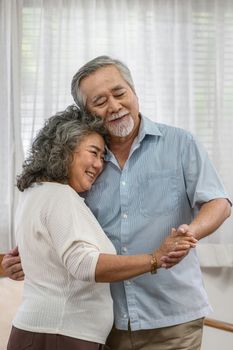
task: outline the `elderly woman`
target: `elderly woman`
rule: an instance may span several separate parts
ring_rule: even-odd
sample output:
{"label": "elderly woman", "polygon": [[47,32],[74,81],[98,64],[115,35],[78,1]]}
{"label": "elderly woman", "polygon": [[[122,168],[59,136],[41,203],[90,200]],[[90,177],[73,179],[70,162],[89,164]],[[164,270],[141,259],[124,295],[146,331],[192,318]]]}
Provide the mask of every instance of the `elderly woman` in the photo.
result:
{"label": "elderly woman", "polygon": [[173,232],[165,239],[160,248],[151,253],[132,256],[117,256],[114,247],[78,193],[89,190],[96,178],[104,168],[104,152],[106,133],[101,120],[83,114],[73,106],[48,120],[35,139],[29,156],[23,165],[23,173],[18,177],[17,186],[22,192],[16,218],[16,235],[25,276],[23,300],[14,320],[8,346],[8,350],[29,348],[39,350],[67,349],[96,350],[104,343],[113,323],[113,314],[112,301],[108,282],[123,280],[148,272],[155,272],[162,264],[161,257],[175,249],[181,252],[180,256],[185,255],[185,251],[196,244],[192,237],[182,237]]}

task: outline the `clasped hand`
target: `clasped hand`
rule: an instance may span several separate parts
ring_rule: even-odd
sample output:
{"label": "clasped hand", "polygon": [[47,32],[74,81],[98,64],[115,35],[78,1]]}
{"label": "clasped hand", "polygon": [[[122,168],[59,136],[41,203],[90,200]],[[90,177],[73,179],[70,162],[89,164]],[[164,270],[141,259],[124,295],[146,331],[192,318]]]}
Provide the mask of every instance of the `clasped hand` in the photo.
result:
{"label": "clasped hand", "polygon": [[188,229],[188,225],[181,225],[177,230],[172,227],[171,233],[164,240],[158,249],[153,253],[156,255],[158,263],[158,267],[170,268],[180,262],[189,252],[191,248],[195,248],[198,241],[194,237],[192,233]]}

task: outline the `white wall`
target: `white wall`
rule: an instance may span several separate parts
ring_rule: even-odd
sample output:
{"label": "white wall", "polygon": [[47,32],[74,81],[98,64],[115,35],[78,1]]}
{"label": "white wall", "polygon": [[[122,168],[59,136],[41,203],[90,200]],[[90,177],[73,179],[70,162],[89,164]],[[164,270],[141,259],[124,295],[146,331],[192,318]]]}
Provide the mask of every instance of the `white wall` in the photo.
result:
{"label": "white wall", "polygon": [[[205,285],[209,298],[211,304],[214,310],[214,312],[208,316],[211,318],[216,319],[226,322],[233,323],[233,268],[202,268],[203,276]],[[203,339],[202,350],[233,350],[233,333],[228,332],[212,328],[205,326]]]}
{"label": "white wall", "polygon": [[19,282],[13,281],[8,278],[4,277],[0,277],[0,350],[6,350],[7,346],[7,342],[9,337],[12,321],[16,313],[18,307],[21,301],[21,297],[23,288],[23,282]]}

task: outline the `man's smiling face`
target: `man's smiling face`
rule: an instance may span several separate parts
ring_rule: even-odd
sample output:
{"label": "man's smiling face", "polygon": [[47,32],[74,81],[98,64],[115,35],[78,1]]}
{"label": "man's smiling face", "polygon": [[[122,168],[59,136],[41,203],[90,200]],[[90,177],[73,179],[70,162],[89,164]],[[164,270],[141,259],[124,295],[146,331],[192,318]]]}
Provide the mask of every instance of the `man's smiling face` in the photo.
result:
{"label": "man's smiling face", "polygon": [[99,116],[104,119],[107,128],[110,136],[117,137],[126,137],[132,133],[136,129],[137,129],[140,122],[139,113],[138,98],[126,81],[125,81],[116,67],[112,65],[107,66],[99,69],[81,80],[80,89],[85,101],[85,106],[88,112]]}

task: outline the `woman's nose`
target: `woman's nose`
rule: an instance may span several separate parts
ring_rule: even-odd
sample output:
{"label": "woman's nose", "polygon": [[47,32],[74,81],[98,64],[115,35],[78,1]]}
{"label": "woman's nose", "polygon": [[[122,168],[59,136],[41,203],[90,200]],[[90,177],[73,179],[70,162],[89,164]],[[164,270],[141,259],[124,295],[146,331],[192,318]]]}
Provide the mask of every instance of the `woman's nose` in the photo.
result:
{"label": "woman's nose", "polygon": [[103,167],[103,159],[100,157],[98,157],[95,159],[94,166],[96,169],[101,170]]}

